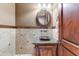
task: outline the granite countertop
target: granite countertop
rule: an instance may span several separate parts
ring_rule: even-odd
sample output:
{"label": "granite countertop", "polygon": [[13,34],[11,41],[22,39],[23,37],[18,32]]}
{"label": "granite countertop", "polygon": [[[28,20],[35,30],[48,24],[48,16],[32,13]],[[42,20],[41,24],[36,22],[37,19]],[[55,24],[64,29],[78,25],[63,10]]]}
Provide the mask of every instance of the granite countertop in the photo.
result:
{"label": "granite countertop", "polygon": [[35,42],[32,44],[60,44],[60,42]]}

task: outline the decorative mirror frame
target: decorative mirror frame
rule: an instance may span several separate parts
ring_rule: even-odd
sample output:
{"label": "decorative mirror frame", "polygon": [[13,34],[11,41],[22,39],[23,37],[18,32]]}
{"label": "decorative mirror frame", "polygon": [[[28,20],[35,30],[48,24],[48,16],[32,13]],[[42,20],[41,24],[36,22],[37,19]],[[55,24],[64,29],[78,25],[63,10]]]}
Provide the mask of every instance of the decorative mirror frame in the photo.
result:
{"label": "decorative mirror frame", "polygon": [[[49,11],[45,10],[41,10],[37,13],[36,18],[36,23],[37,25],[42,27],[46,27],[50,26],[51,22],[51,13]],[[46,15],[50,15],[48,16],[50,17],[48,23],[46,25],[42,25],[39,21],[38,17],[39,18],[38,14],[39,16],[39,12],[40,12],[44,11],[48,14]]]}

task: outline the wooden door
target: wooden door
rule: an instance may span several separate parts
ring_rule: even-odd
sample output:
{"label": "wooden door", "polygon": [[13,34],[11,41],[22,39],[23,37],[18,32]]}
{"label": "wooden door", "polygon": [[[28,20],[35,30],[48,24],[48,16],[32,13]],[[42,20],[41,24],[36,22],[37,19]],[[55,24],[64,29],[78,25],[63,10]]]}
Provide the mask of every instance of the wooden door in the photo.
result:
{"label": "wooden door", "polygon": [[[62,43],[62,48],[61,46],[62,50],[62,55],[70,56],[68,55],[72,56],[70,55],[79,55],[79,4],[77,3],[70,3],[72,4],[68,3],[66,4],[62,4],[61,13],[61,15],[59,21],[60,23],[59,24],[60,32],[59,30],[60,35],[60,39]],[[59,54],[60,56],[60,53]]]}

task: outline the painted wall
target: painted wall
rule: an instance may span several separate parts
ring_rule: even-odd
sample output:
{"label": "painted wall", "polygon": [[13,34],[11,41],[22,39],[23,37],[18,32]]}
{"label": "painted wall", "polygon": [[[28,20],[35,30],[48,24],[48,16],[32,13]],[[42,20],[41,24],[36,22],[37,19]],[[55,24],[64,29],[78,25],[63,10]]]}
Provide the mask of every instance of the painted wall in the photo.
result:
{"label": "painted wall", "polygon": [[[25,4],[27,3],[20,3],[22,4],[18,3],[16,5],[16,25],[19,26],[37,26],[36,21],[36,16],[38,11],[40,11],[40,8],[39,8],[37,3],[32,4],[34,3],[27,4],[29,3]],[[51,14],[52,18],[53,18],[54,11],[53,13],[54,9],[56,11],[58,7],[58,4],[51,4],[52,8],[51,6],[51,10],[50,8],[49,11]],[[52,24],[53,22],[53,20],[55,19],[52,19]],[[53,26],[53,25],[54,24],[50,25]],[[56,17],[56,16],[55,15],[55,17]]]}
{"label": "painted wall", "polygon": [[35,6],[37,6],[37,4],[30,4],[26,3],[28,4],[20,3],[22,4],[16,4],[16,25],[19,26],[36,26],[35,16],[37,15],[35,13],[37,9]]}
{"label": "painted wall", "polygon": [[8,25],[15,26],[15,4],[13,3],[0,3],[0,25]]}

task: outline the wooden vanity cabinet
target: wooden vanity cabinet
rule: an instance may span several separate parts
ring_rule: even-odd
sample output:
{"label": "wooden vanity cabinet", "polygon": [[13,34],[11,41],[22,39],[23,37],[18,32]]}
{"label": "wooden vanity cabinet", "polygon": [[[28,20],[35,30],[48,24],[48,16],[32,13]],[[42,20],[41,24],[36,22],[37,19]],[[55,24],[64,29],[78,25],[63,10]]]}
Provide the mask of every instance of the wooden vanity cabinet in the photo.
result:
{"label": "wooden vanity cabinet", "polygon": [[58,51],[57,48],[57,44],[33,44],[35,45],[35,49],[33,50],[35,50],[35,54],[33,55],[38,56],[56,56]]}

